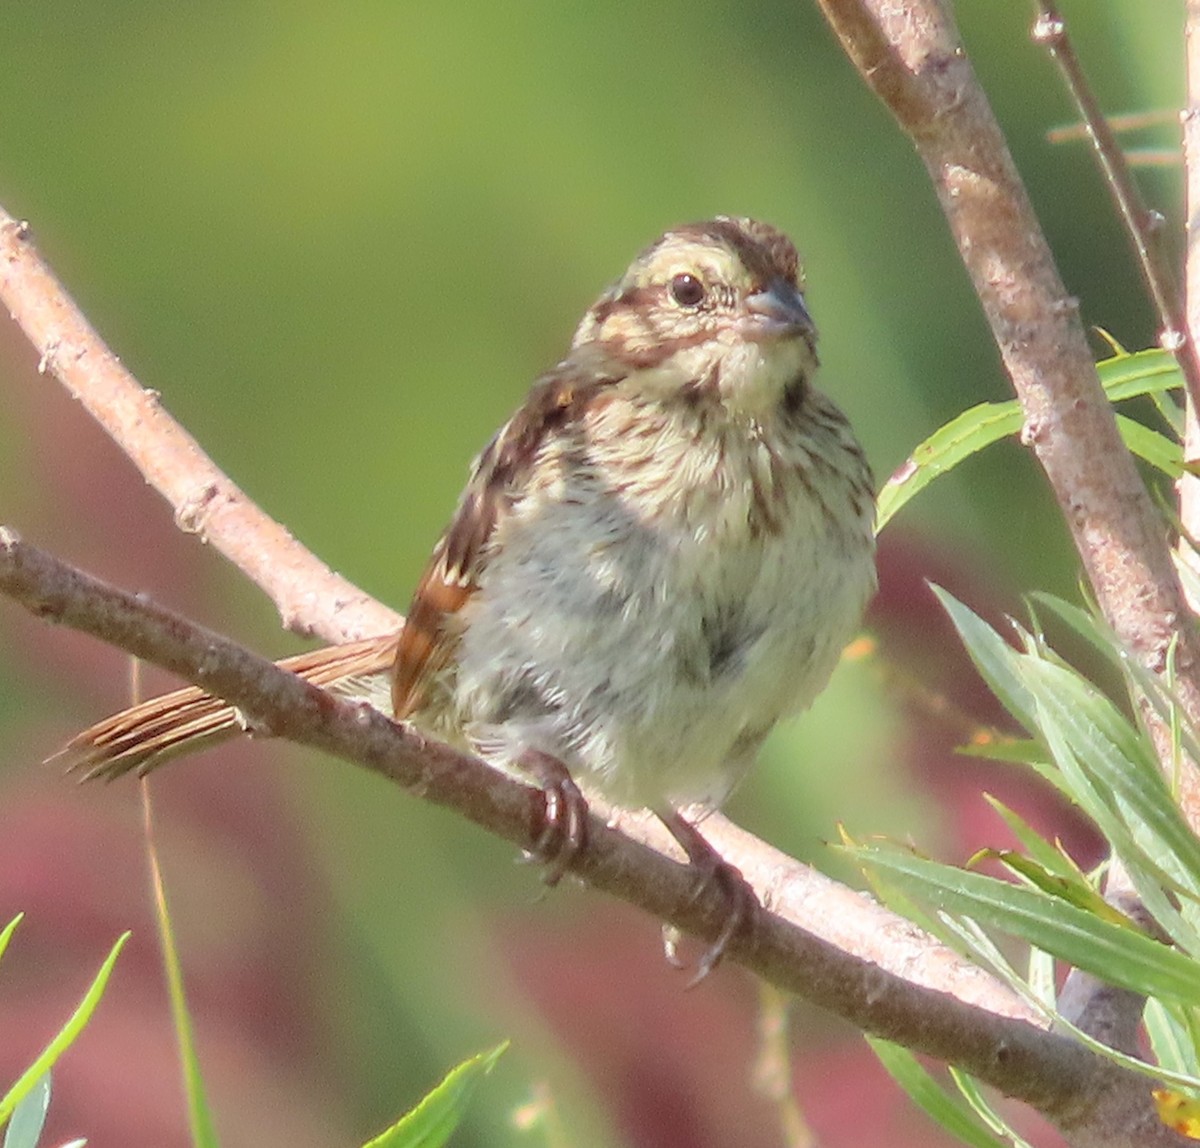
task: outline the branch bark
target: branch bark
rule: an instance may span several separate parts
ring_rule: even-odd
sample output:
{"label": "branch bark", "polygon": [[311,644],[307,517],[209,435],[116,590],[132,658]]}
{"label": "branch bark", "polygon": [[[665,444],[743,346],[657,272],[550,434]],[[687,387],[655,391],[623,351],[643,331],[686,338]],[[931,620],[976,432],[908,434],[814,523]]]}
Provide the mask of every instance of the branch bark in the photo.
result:
{"label": "branch bark", "polygon": [[[1192,724],[1200,727],[1200,646],[1176,572],[1163,523],[1119,435],[1086,342],[1077,300],[1068,295],[984,92],[978,84],[948,8],[939,0],[819,0],[824,13],[859,72],[896,118],[923,160],[1024,412],[1023,441],[1033,449],[1053,489],[1101,609],[1124,644],[1152,671],[1163,672],[1175,641],[1176,691]],[[1200,826],[1200,780],[1191,766],[1182,778],[1182,804],[1193,826]]]}
{"label": "branch bark", "polygon": [[164,411],[156,392],[143,388],[102,340],[39,256],[32,243],[29,225],[0,209],[0,299],[39,354],[39,371],[51,373],[92,415],[172,507],[178,527],[217,549],[274,600],[285,628],[304,635],[316,635],[335,643],[397,631],[404,619],[334,572],[260,509],[214,464],[192,437]]}
{"label": "branch bark", "polygon": [[[879,963],[845,951],[782,914],[802,913],[807,926],[848,907],[851,892],[839,890],[840,905],[825,900],[827,880],[805,881],[804,867],[783,857],[776,872],[746,871],[770,911],[759,914],[752,930],[734,937],[727,955],[776,986],[835,1012],[866,1031],[951,1063],[1038,1109],[1080,1145],[1154,1145],[1180,1142],[1152,1115],[1147,1080],[1025,1020],[984,1009],[902,976]],[[540,824],[541,794],[469,756],[393,722],[367,705],[339,699],[229,641],[147,601],[101,582],[22,542],[14,531],[0,527],[0,590],[43,618],[88,632],[175,672],[239,706],[253,726],[362,765],[422,799],[446,806],[524,849],[533,848]],[[588,884],[638,906],[657,918],[711,942],[721,929],[726,908],[722,894],[707,884],[697,890],[691,869],[593,814],[588,827],[589,845],[571,864],[571,871]],[[988,990],[987,979],[925,942],[926,971],[938,976],[957,964],[960,987]],[[863,902],[876,927],[913,935],[913,926]],[[728,855],[736,863],[763,857],[746,836]]]}

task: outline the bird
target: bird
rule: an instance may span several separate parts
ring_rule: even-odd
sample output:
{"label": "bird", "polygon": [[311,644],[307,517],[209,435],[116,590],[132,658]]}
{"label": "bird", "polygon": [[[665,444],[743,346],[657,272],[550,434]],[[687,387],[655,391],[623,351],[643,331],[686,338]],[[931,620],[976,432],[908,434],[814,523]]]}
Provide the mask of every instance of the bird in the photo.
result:
{"label": "bird", "polygon": [[[817,337],[797,249],[780,229],[751,218],[722,216],[669,229],[641,252],[585,313],[562,360],[535,381],[524,401],[475,459],[456,509],[427,562],[400,632],[302,653],[278,664],[339,695],[369,699],[393,718],[465,748],[544,791],[546,808],[536,850],[554,884],[586,846],[587,789],[618,807],[657,813],[705,880],[714,880],[727,895],[728,918],[699,965],[698,980],[718,962],[735,933],[751,925],[757,901],[741,874],[709,845],[699,826],[750,770],[766,737],[782,718],[805,710],[827,683],[876,588],[873,476],[861,446],[841,409],[816,387]],[[143,772],[247,729],[236,709],[196,688],[184,688],[123,711],[75,736],[57,756],[89,778]]]}

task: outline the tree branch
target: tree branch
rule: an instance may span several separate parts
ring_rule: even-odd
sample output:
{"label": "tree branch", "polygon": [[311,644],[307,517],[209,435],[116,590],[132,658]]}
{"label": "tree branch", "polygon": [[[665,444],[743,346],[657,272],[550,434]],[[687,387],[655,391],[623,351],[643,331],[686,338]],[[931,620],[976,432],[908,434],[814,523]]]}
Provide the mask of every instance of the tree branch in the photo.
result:
{"label": "tree branch", "polygon": [[1187,403],[1194,407],[1200,400],[1200,361],[1195,344],[1189,339],[1175,272],[1161,241],[1165,216],[1146,207],[1131,167],[1075,53],[1066,24],[1056,0],[1035,0],[1038,16],[1032,33],[1034,41],[1044,45],[1059,67],[1069,93],[1080,114],[1084,128],[1136,258],[1148,292],[1159,317],[1159,345],[1174,355],[1184,378]]}
{"label": "tree branch", "polygon": [[[1023,441],[1033,449],[1053,489],[1102,610],[1122,642],[1152,671],[1164,671],[1172,642],[1176,640],[1176,691],[1193,725],[1200,726],[1200,642],[1193,627],[1179,624],[1190,615],[1170,554],[1164,526],[1121,438],[1097,375],[1078,313],[1078,301],[1067,294],[996,120],[975,77],[949,11],[940,0],[819,0],[826,16],[861,75],[892,112],[924,162],[1025,414]],[[1183,806],[1193,826],[1200,825],[1200,781],[1194,768],[1187,768],[1182,783]]]}
{"label": "tree branch", "polygon": [[[753,929],[732,939],[728,956],[768,981],[841,1015],[867,1031],[954,1064],[1041,1111],[1081,1145],[1176,1144],[1149,1109],[1147,1080],[1113,1065],[1074,1042],[1013,1017],[1022,1010],[1011,1001],[1003,1016],[896,974],[879,963],[845,951],[808,929],[826,924],[858,900],[876,932],[884,928],[913,940],[914,927],[841,888],[828,900],[831,883],[791,860],[752,848],[746,834],[738,847],[735,834],[729,859],[742,865],[748,855],[759,867],[745,872],[771,910],[758,914]],[[109,586],[22,542],[13,531],[0,527],[0,590],[39,616],[94,635],[167,668],[240,707],[253,729],[265,730],[367,767],[409,792],[451,809],[524,849],[533,848],[541,822],[541,793],[362,704],[339,699],[229,641],[145,600]],[[588,884],[638,906],[655,917],[711,942],[720,930],[726,909],[722,893],[706,884],[698,890],[690,868],[592,814],[588,828],[590,846],[571,863],[571,871]],[[932,942],[923,940],[924,975],[937,979],[956,964],[956,988],[988,996],[987,979]],[[890,953],[886,960],[913,973],[903,953]],[[786,918],[781,910],[804,919],[807,929]],[[775,868],[760,867],[768,854]],[[990,999],[1003,1005],[1002,989]]]}
{"label": "tree branch", "polygon": [[177,525],[221,552],[276,603],[284,627],[305,635],[316,634],[334,643],[397,631],[404,619],[335,573],[256,506],[209,458],[194,439],[166,413],[156,392],[143,388],[98,335],[39,256],[31,241],[29,226],[0,209],[0,299],[40,355],[39,370],[51,372],[90,413],[173,508]]}

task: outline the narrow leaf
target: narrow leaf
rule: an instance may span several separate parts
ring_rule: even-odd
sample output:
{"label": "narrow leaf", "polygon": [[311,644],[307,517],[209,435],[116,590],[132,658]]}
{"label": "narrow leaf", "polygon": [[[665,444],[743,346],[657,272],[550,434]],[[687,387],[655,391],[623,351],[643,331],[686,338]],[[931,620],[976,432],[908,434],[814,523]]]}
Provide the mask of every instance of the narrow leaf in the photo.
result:
{"label": "narrow leaf", "polygon": [[1036,891],[912,856],[899,850],[875,846],[861,846],[855,852],[864,868],[879,870],[889,883],[900,886],[901,891],[930,903],[943,912],[971,917],[1018,937],[1116,986],[1200,1007],[1200,965],[1186,955],[1134,931],[1103,921],[1080,909]]}
{"label": "narrow leaf", "polygon": [[1065,879],[1084,879],[1079,869],[1060,847],[1053,845],[1037,833],[1023,818],[990,794],[984,793],[984,799],[1002,819],[1033,860],[1047,871]]}
{"label": "narrow leaf", "polygon": [[1122,353],[1097,362],[1097,370],[1107,396],[1113,403],[1144,395],[1161,394],[1183,387],[1182,375],[1173,356],[1159,347],[1130,354]]}
{"label": "narrow leaf", "polygon": [[966,1101],[988,1127],[998,1134],[1002,1135],[1016,1148],[1031,1148],[1027,1141],[1018,1134],[995,1110],[988,1102],[975,1079],[954,1066],[949,1066],[949,1072]]}
{"label": "narrow leaf", "polygon": [[8,923],[0,933],[0,957],[2,957],[7,947],[16,928],[23,919],[24,913],[19,913]]}
{"label": "narrow leaf", "polygon": [[144,837],[149,864],[157,927],[188,1108],[189,1127],[194,1148],[217,1148],[218,1141],[195,1046],[193,1030],[184,987],[180,960],[173,932],[165,886],[156,848],[149,788],[143,780],[142,787]]}
{"label": "narrow leaf", "polygon": [[1036,767],[1043,766],[1047,763],[1047,755],[1044,746],[1034,739],[1005,736],[995,736],[984,738],[976,736],[971,742],[955,747],[955,752],[961,756],[1014,764],[1028,765]]}
{"label": "narrow leaf", "polygon": [[127,931],[118,938],[74,1013],[33,1063],[0,1100],[0,1127],[8,1121],[18,1103],[36,1087],[39,1081],[50,1069],[64,1051],[73,1043],[92,1015],[101,998],[118,955],[131,934]]}
{"label": "narrow leaf", "polygon": [[[1184,820],[1168,789],[1145,738],[1125,718],[1108,699],[1073,671],[1031,658],[1024,677],[1036,694],[1042,717],[1042,730],[1061,769],[1077,767],[1093,779],[1099,794],[1117,812],[1157,865],[1165,867],[1170,860],[1174,876],[1196,891],[1200,888],[1200,842]],[[1060,752],[1054,752],[1060,738]]]}
{"label": "narrow leaf", "polygon": [[[884,484],[877,501],[877,530],[881,531],[889,520],[922,489],[975,453],[1019,431],[1024,420],[1019,404],[1014,400],[998,403],[982,403],[962,413],[919,444],[905,464]],[[1099,363],[1097,367],[1110,403],[1145,395],[1159,395],[1181,385],[1181,377],[1172,357],[1158,349],[1132,354],[1121,354]],[[1175,478],[1183,469],[1182,451],[1169,438],[1124,418],[1120,429],[1130,450]]]}
{"label": "narrow leaf", "polygon": [[931,589],[949,615],[968,653],[987,685],[1010,713],[1030,732],[1035,732],[1035,702],[1018,668],[1020,655],[986,622],[942,588],[931,584]]}
{"label": "narrow leaf", "polygon": [[970,861],[972,867],[978,859],[992,858],[997,860],[1037,889],[1055,898],[1076,906],[1112,924],[1136,930],[1138,926],[1126,915],[1107,903],[1095,888],[1073,877],[1064,877],[1050,872],[1033,860],[1015,851],[986,849],[976,854]]}
{"label": "narrow leaf", "polygon": [[1155,1083],[1173,1085],[1185,1090],[1200,1093],[1200,1078],[1188,1074],[1171,1071],[1160,1064],[1152,1064],[1139,1057],[1119,1052],[1079,1029],[1031,991],[1030,985],[1012,968],[976,922],[969,918],[957,919],[943,913],[942,920],[962,944],[964,948],[982,967],[991,969],[997,977],[1036,1011],[1043,1013],[1052,1026],[1073,1037],[1100,1056]]}
{"label": "narrow leaf", "polygon": [[1174,480],[1179,478],[1186,470],[1194,473],[1194,469],[1186,465],[1181,445],[1161,433],[1118,413],[1116,420],[1119,432],[1130,452]]}
{"label": "narrow leaf", "polygon": [[1171,1071],[1195,1076],[1200,1075],[1200,1060],[1198,1056],[1198,1036],[1194,1016],[1191,1012],[1150,998],[1145,1005],[1144,1022],[1156,1063]]}
{"label": "narrow leaf", "polygon": [[33,1088],[16,1106],[4,1137],[4,1148],[36,1148],[43,1129],[51,1095],[51,1077],[48,1071],[35,1084]]}
{"label": "narrow leaf", "polygon": [[1004,1144],[990,1133],[967,1104],[947,1092],[921,1065],[913,1054],[901,1046],[882,1039],[868,1036],[866,1040],[886,1070],[920,1109],[962,1142],[975,1148],[1007,1148]]}
{"label": "narrow leaf", "polygon": [[1030,947],[1027,980],[1030,993],[1043,1008],[1057,1009],[1057,985],[1055,963],[1052,955],[1036,947]]}
{"label": "narrow leaf", "polygon": [[932,481],[952,469],[965,459],[997,441],[1016,433],[1021,427],[1022,418],[1019,406],[1014,400],[1003,403],[983,403],[969,409],[940,428],[915,448],[911,456],[889,479],[880,491],[877,502],[877,531],[881,531],[890,519],[909,501]]}
{"label": "narrow leaf", "polygon": [[364,1148],[441,1148],[459,1124],[471,1095],[480,1080],[490,1072],[508,1045],[506,1041],[487,1052],[478,1054],[457,1066],[411,1111],[378,1136],[368,1141]]}

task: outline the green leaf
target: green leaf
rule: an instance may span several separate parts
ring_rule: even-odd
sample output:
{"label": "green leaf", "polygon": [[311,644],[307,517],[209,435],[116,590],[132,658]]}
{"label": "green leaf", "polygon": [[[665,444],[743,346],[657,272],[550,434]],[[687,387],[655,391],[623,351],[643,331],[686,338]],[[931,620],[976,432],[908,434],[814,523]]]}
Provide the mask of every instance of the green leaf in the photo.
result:
{"label": "green leaf", "polygon": [[1159,432],[1125,416],[1116,414],[1117,429],[1130,452],[1175,481],[1187,471],[1195,474],[1195,468],[1185,465],[1183,450],[1180,444]]}
{"label": "green leaf", "polygon": [[1181,765],[1182,754],[1186,753],[1200,761],[1200,742],[1185,715],[1186,711],[1179,699],[1175,687],[1175,670],[1176,642],[1173,638],[1168,647],[1166,675],[1161,675],[1151,670],[1134,657],[1124,657],[1122,665],[1134,696],[1148,703],[1155,713],[1170,728],[1173,760],[1177,764],[1172,784],[1178,785],[1178,770]]}
{"label": "green leaf", "polygon": [[[1194,899],[1200,886],[1200,845],[1182,819],[1143,732],[1133,726],[1099,690],[1028,635],[1025,653],[1012,649],[993,629],[949,595],[936,589],[982,676],[1014,716],[1052,751],[1055,769],[1029,756],[1030,764],[1085,811],[1109,839],[1126,864],[1147,907],[1178,942],[1192,952],[1200,952],[1200,937],[1164,890]],[[1128,674],[1136,674],[1137,666],[1122,656],[1102,625],[1077,608],[1045,596],[1037,598]],[[1159,684],[1136,678],[1155,704],[1170,707]]]}
{"label": "green leaf", "polygon": [[[881,489],[877,503],[877,531],[881,531],[890,519],[922,489],[975,453],[1021,429],[1024,415],[1015,399],[999,403],[982,403],[962,413],[924,440]],[[1110,403],[1145,395],[1160,395],[1183,384],[1175,359],[1159,348],[1130,355],[1121,353],[1096,365]],[[1121,416],[1117,423],[1129,450],[1174,478],[1183,472],[1182,450],[1167,437]]]}
{"label": "green leaf", "polygon": [[1140,711],[1142,702],[1147,702],[1172,732],[1172,743],[1176,760],[1180,760],[1185,752],[1200,760],[1200,743],[1183,717],[1184,711],[1174,691],[1174,674],[1173,645],[1169,651],[1167,675],[1159,675],[1148,669],[1135,657],[1129,655],[1121,641],[1095,608],[1090,612],[1050,594],[1035,592],[1029,596],[1031,601],[1048,608],[1076,634],[1124,677],[1136,711]]}
{"label": "green leaf", "polygon": [[1064,852],[1060,846],[1053,845],[1036,832],[1024,819],[991,795],[984,793],[984,799],[1002,819],[1033,860],[1048,872],[1066,880],[1077,879],[1084,880],[1083,875],[1075,864]]}
{"label": "green leaf", "polygon": [[998,633],[971,610],[942,588],[931,584],[931,589],[949,615],[968,653],[985,682],[1008,711],[1030,732],[1036,731],[1036,703],[1025,683],[1019,668],[1021,655],[1002,639]]}
{"label": "green leaf", "polygon": [[1161,394],[1183,387],[1183,379],[1177,363],[1171,354],[1158,347],[1130,354],[1120,353],[1097,363],[1097,370],[1106,394],[1111,402],[1118,402],[1144,395]]}
{"label": "green leaf", "polygon": [[1052,955],[1036,947],[1030,947],[1028,969],[1026,980],[1029,992],[1042,1008],[1054,1010],[1057,1006],[1057,985],[1055,963]]}
{"label": "green leaf", "polygon": [[975,1148],[1006,1148],[1003,1142],[992,1135],[968,1105],[942,1088],[907,1049],[886,1040],[867,1036],[868,1043],[886,1070],[920,1109],[964,1143]]}
{"label": "green leaf", "polygon": [[[945,931],[939,918],[920,903],[903,893],[897,888],[877,879],[877,874],[867,870],[862,870],[873,896],[900,917],[904,918],[923,931],[940,938]],[[847,831],[844,825],[839,825],[838,830],[841,841],[841,848],[852,856],[860,847]]]}
{"label": "green leaf", "polygon": [[1116,668],[1123,671],[1127,660],[1115,634],[1104,620],[1092,612],[1052,594],[1035,590],[1027,596],[1031,603],[1048,609],[1075,634],[1086,642],[1091,649]]}
{"label": "green leaf", "polygon": [[983,849],[971,859],[971,866],[980,858],[997,860],[1030,885],[1052,897],[1076,906],[1104,920],[1131,929],[1139,928],[1129,917],[1107,903],[1096,889],[1075,875],[1063,876],[1048,870],[1030,858],[1011,850]]}
{"label": "green leaf", "polygon": [[480,1053],[457,1066],[413,1109],[395,1124],[365,1144],[363,1148],[439,1148],[446,1143],[462,1118],[471,1094],[481,1079],[490,1072],[508,1045],[506,1041],[487,1052]]}
{"label": "green leaf", "polygon": [[1200,1059],[1198,1053],[1200,1035],[1197,1031],[1195,1016],[1192,1012],[1152,999],[1147,1001],[1143,1019],[1153,1052],[1155,1061],[1169,1071],[1196,1076],[1200,1075]]}
{"label": "green leaf", "polygon": [[1171,681],[1149,670],[1135,657],[1129,656],[1117,635],[1096,610],[1089,611],[1055,596],[1042,592],[1034,592],[1028,596],[1031,601],[1048,608],[1107,662],[1124,675],[1131,691],[1142,695],[1174,732],[1178,751],[1185,751],[1200,759],[1200,743],[1182,719],[1183,708],[1174,694]]}
{"label": "green leaf", "polygon": [[970,742],[956,747],[955,752],[961,756],[1015,764],[1029,765],[1038,768],[1048,765],[1048,756],[1044,745],[1035,739],[1021,738],[1000,735],[993,736],[987,740],[977,737]]}
{"label": "green leaf", "polygon": [[[150,869],[158,933],[188,1108],[189,1128],[194,1148],[218,1148],[218,1141],[195,1046],[192,1024],[187,1003],[178,951],[175,941],[166,892],[155,844],[150,808],[145,806],[146,826],[145,840]],[[149,802],[149,794],[143,793],[143,802]]]}
{"label": "green leaf", "polygon": [[952,1078],[967,1102],[990,1129],[1001,1135],[1017,1148],[1031,1148],[1027,1141],[1023,1138],[998,1114],[985,1098],[977,1082],[970,1076],[951,1064],[949,1071]]}
{"label": "green leaf", "polygon": [[[1145,907],[1178,944],[1192,954],[1200,954],[1200,936],[1194,924],[1200,877],[1195,868],[1196,844],[1152,758],[1145,732],[1135,733],[1144,751],[1141,755],[1112,754],[1097,749],[1097,743],[1078,738],[1055,717],[1053,700],[1049,698],[1038,719],[1071,795],[1094,820],[1124,864]],[[1157,678],[1131,659],[1125,667],[1129,677],[1139,683],[1139,690],[1162,715],[1175,713],[1175,704]],[[1196,743],[1190,732],[1176,726],[1189,750]],[[1183,912],[1178,906],[1178,898],[1188,899]],[[1068,712],[1074,703],[1067,698]]]}
{"label": "green leaf", "polygon": [[7,947],[16,928],[23,919],[24,913],[19,913],[8,923],[0,934],[0,957],[2,957]]}
{"label": "green leaf", "polygon": [[1111,701],[1073,671],[1031,658],[1025,668],[1025,679],[1036,693],[1042,731],[1060,768],[1071,777],[1078,771],[1092,780],[1095,797],[1085,808],[1099,822],[1103,815],[1095,800],[1118,814],[1153,864],[1169,869],[1172,875],[1194,894],[1200,892],[1200,842],[1184,820],[1163,778],[1146,739],[1128,722]]}
{"label": "green leaf", "polygon": [[930,483],[988,445],[1018,432],[1023,421],[1019,406],[1014,400],[1003,403],[982,403],[967,410],[940,428],[915,448],[911,456],[888,480],[880,491],[877,502],[877,532],[881,532],[889,520],[909,501]]}
{"label": "green leaf", "polygon": [[4,1148],[36,1148],[43,1128],[51,1096],[51,1079],[48,1071],[35,1083],[33,1088],[16,1106],[4,1138]]}
{"label": "green leaf", "polygon": [[34,1089],[64,1051],[73,1043],[92,1015],[101,998],[118,955],[131,934],[127,931],[118,938],[77,1008],[64,1026],[0,1101],[0,1126],[7,1123],[18,1103]]}
{"label": "green leaf", "polygon": [[862,846],[855,850],[858,861],[866,869],[875,870],[903,892],[932,904],[940,911],[970,917],[1018,937],[1114,985],[1185,1004],[1200,1005],[1200,963],[1140,933],[1100,920],[1087,912],[1035,890],[953,868],[881,846]]}
{"label": "green leaf", "polygon": [[1162,1064],[1151,1064],[1137,1056],[1122,1053],[1105,1045],[1094,1037],[1081,1031],[1047,1003],[1051,997],[1035,992],[1004,958],[999,949],[972,918],[956,919],[944,913],[942,919],[950,932],[956,936],[963,949],[984,968],[990,968],[1000,980],[1034,1009],[1044,1014],[1047,1020],[1065,1035],[1070,1035],[1098,1055],[1159,1085],[1166,1083],[1200,1094],[1200,1078],[1168,1069]]}

